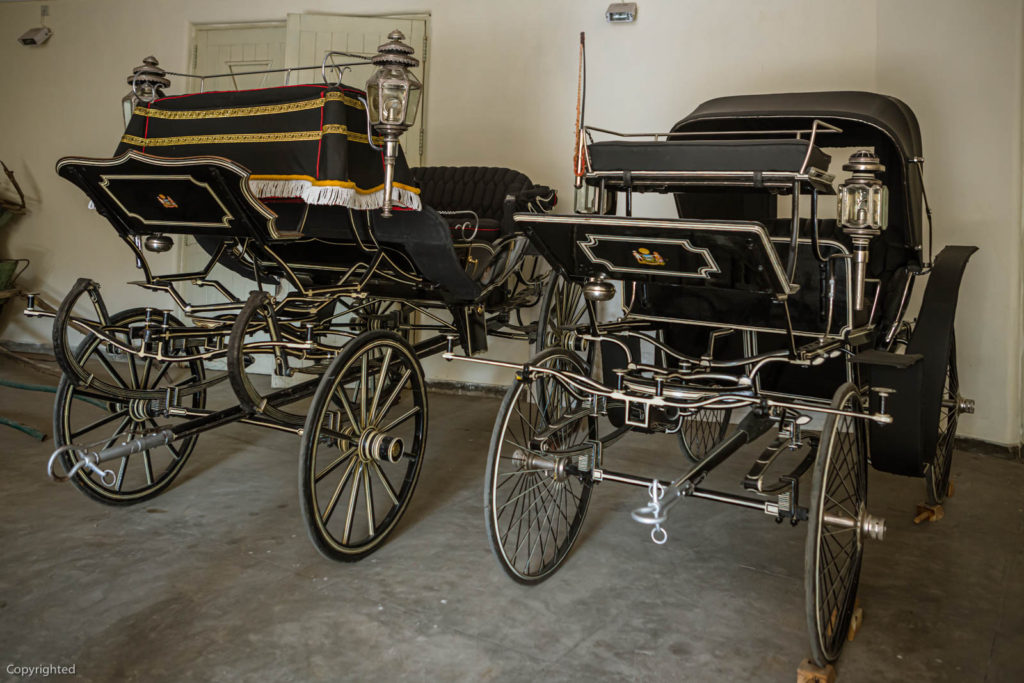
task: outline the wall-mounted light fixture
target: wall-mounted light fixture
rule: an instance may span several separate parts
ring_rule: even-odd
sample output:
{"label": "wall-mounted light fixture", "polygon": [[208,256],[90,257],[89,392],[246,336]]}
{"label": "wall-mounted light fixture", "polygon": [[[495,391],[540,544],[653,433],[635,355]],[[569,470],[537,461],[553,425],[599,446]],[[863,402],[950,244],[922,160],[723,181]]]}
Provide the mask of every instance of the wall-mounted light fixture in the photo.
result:
{"label": "wall-mounted light fixture", "polygon": [[29,29],[18,38],[19,43],[28,46],[38,46],[44,44],[53,34],[53,30],[45,25],[45,17],[49,15],[49,10],[48,5],[41,5],[41,26]]}
{"label": "wall-mounted light fixture", "polygon": [[637,12],[637,3],[632,2],[628,3],[611,3],[606,11],[606,20],[610,23],[630,23],[635,21]]}

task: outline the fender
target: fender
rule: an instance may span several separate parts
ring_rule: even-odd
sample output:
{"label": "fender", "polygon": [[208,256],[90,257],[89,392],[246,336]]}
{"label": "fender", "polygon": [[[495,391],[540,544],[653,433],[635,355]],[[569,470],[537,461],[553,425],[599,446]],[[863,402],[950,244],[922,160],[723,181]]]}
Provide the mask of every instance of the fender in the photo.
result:
{"label": "fender", "polygon": [[969,259],[978,249],[973,246],[946,246],[936,258],[924,294],[919,315],[906,351],[907,357],[918,356],[922,360],[908,365],[873,365],[869,371],[872,386],[893,388],[896,392],[889,400],[888,409],[895,420],[888,426],[872,424],[869,428],[872,465],[879,470],[902,475],[921,477],[936,452],[942,391],[954,334],[954,320],[963,274]]}

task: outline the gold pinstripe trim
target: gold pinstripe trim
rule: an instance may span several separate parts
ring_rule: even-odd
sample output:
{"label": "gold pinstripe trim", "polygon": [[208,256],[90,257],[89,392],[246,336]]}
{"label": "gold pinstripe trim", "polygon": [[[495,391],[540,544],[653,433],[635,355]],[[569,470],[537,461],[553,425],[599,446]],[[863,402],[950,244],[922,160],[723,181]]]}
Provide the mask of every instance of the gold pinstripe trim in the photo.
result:
{"label": "gold pinstripe trim", "polygon": [[239,117],[248,116],[271,115],[320,108],[328,101],[340,101],[348,106],[363,110],[363,104],[358,100],[339,92],[329,92],[322,98],[270,105],[257,105],[242,107],[202,110],[182,110],[178,111],[154,109],[138,106],[132,111],[135,115],[151,118],[178,120]]}
{"label": "gold pinstripe trim", "polygon": [[[155,147],[210,144],[221,144],[310,141],[319,140],[323,135],[334,134],[344,135],[351,141],[366,144],[368,140],[366,134],[349,131],[346,126],[338,124],[324,125],[323,130],[257,133],[216,134],[144,138],[132,135],[123,135],[121,141],[126,144],[142,147]],[[375,144],[381,144],[380,138],[374,137]]]}

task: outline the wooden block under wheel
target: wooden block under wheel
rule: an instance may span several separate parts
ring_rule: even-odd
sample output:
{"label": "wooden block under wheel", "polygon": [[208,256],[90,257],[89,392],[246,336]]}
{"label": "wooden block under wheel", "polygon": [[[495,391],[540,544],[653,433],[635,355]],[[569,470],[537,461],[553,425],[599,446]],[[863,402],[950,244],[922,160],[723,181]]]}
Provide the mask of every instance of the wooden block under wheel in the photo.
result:
{"label": "wooden block under wheel", "polygon": [[954,484],[951,478],[948,483],[946,495],[947,499],[953,497],[955,490]]}
{"label": "wooden block under wheel", "polygon": [[863,622],[863,610],[860,605],[860,601],[858,597],[855,601],[854,609],[851,618],[848,633],[848,641],[852,642],[855,638],[861,627]]}
{"label": "wooden block under wheel", "polygon": [[919,504],[917,507],[917,513],[913,520],[915,524],[919,524],[924,521],[935,522],[940,520],[945,516],[942,504],[936,505]]}
{"label": "wooden block under wheel", "polygon": [[802,661],[798,667],[797,672],[797,683],[834,683],[836,679],[836,673],[834,667],[830,664],[823,667],[819,667],[808,658]]}

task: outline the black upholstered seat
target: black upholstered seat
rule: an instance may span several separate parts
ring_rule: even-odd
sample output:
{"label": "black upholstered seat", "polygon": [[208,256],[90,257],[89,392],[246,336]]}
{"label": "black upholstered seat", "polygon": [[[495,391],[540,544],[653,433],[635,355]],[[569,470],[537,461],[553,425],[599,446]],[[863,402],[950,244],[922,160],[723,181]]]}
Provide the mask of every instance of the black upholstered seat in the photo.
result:
{"label": "black upholstered seat", "polygon": [[[533,187],[529,177],[519,172],[508,168],[467,166],[462,167],[436,166],[412,168],[413,176],[420,188],[422,201],[443,214],[453,231],[453,239],[460,240],[471,236],[475,239],[491,241],[512,231],[512,214],[518,207],[520,193]],[[477,216],[475,221],[469,213],[458,213],[471,211]],[[477,231],[473,231],[473,225],[477,225]],[[469,222],[469,227],[462,227]]]}
{"label": "black upholstered seat", "polygon": [[[800,172],[807,156],[808,141],[792,139],[788,140],[695,140],[629,141],[617,140],[596,142],[589,145],[589,152],[592,169],[596,171],[759,172]],[[807,168],[828,169],[831,157],[814,145],[807,163]]]}

